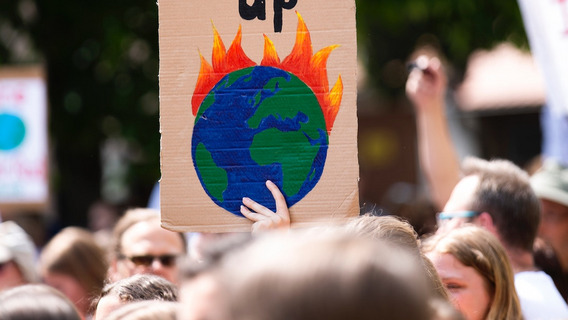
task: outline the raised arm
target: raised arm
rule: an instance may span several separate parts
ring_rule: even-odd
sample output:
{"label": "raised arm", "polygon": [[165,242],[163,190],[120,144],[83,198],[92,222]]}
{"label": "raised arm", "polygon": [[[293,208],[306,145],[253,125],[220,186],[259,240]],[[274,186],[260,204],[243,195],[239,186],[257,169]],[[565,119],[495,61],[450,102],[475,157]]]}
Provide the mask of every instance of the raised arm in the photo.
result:
{"label": "raised arm", "polygon": [[428,181],[433,199],[438,209],[442,209],[447,201],[454,187],[459,180],[460,169],[459,160],[451,139],[445,113],[445,94],[447,87],[447,77],[438,58],[429,58],[425,56],[419,56],[415,62],[416,66],[410,73],[406,85],[406,92],[408,97],[413,104],[416,112],[419,150],[419,159],[421,167]]}

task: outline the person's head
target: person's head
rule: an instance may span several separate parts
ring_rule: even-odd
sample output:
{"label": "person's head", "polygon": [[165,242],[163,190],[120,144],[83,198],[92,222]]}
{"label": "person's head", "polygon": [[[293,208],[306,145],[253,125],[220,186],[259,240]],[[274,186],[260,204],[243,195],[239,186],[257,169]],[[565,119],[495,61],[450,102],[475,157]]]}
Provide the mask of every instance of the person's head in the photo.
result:
{"label": "person's head", "polygon": [[568,168],[553,160],[549,160],[544,163],[542,168],[531,177],[531,184],[536,194],[541,202],[541,212],[542,216],[539,231],[539,236],[549,243],[557,254],[564,256],[568,255]]}
{"label": "person's head", "polygon": [[104,319],[113,311],[127,304],[138,301],[177,301],[177,289],[175,285],[162,277],[149,274],[138,274],[106,285],[101,292],[100,296],[96,298],[92,301],[91,309],[95,319]]}
{"label": "person's head", "polygon": [[28,284],[9,289],[0,293],[0,319],[5,320],[34,320],[38,319],[47,320],[80,320],[81,318],[74,306],[64,295],[55,289],[46,285],[40,284]]}
{"label": "person's head", "polygon": [[0,291],[24,284],[29,283],[34,283],[37,279],[37,275],[35,271],[35,260],[36,248],[30,236],[18,225],[14,222],[10,221],[0,223]]}
{"label": "person's head", "polygon": [[304,320],[311,319],[431,319],[431,310],[428,304],[430,297],[425,278],[414,255],[392,244],[348,234],[336,230],[332,233],[319,234],[266,234],[241,250],[234,251],[224,258],[219,269],[215,271],[214,279],[224,297],[218,307],[224,307],[228,318],[235,320],[246,319],[269,319],[273,320],[288,319]]}
{"label": "person's head", "polygon": [[352,219],[344,227],[345,231],[361,236],[376,240],[381,240],[394,243],[408,250],[422,261],[425,273],[430,281],[429,283],[433,293],[444,299],[448,299],[448,295],[431,261],[424,257],[420,249],[420,241],[417,234],[412,225],[396,216],[377,216],[370,214],[366,214]]}
{"label": "person's head", "polygon": [[40,261],[40,270],[43,281],[47,284],[57,289],[67,296],[75,305],[81,314],[85,314],[88,310],[91,298],[99,295],[104,283],[106,277],[108,266],[104,252],[97,244],[93,236],[89,231],[76,227],[67,227],[54,236],[47,244],[41,252]]}
{"label": "person's head", "polygon": [[161,276],[172,282],[177,283],[177,276],[178,272],[177,263],[178,258],[185,255],[186,249],[184,234],[163,229],[160,224],[159,212],[151,209],[131,209],[118,221],[113,231],[112,252],[110,275],[113,280],[117,280],[137,274],[153,274]]}
{"label": "person's head", "polygon": [[447,233],[435,235],[423,242],[423,251],[432,260],[456,307],[465,315],[468,320],[483,319],[522,319],[522,313],[514,285],[514,278],[511,266],[504,248],[493,234],[480,227],[471,225],[451,230]]}
{"label": "person's head", "polygon": [[439,218],[443,221],[449,218],[465,220],[484,227],[496,234],[505,247],[531,252],[537,232],[540,219],[540,206],[537,198],[530,185],[528,174],[511,162],[506,160],[496,160],[488,161],[471,157],[465,159],[462,166],[462,171],[465,176],[455,187]]}
{"label": "person's head", "polygon": [[177,311],[178,307],[178,303],[166,301],[141,301],[137,302],[134,302],[124,306],[110,313],[106,320],[176,320]]}

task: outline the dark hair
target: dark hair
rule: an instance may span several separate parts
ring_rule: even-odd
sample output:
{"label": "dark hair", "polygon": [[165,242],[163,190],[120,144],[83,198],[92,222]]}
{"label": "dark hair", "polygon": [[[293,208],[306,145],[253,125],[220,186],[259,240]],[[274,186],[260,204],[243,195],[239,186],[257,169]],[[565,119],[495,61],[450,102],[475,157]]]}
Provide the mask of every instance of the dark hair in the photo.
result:
{"label": "dark hair", "polygon": [[120,301],[125,302],[143,301],[148,300],[171,301],[177,301],[177,289],[175,285],[169,281],[159,276],[148,274],[138,274],[106,285],[101,292],[100,296],[94,299],[91,304],[90,313],[94,313],[100,300],[107,295],[114,295],[118,297]]}
{"label": "dark hair", "polygon": [[45,320],[80,320],[81,318],[74,306],[65,296],[55,289],[43,284],[29,284],[9,289],[0,294],[0,319],[5,320],[34,320],[38,319]]}
{"label": "dark hair", "polygon": [[471,209],[480,212],[487,212],[492,218],[501,239],[507,246],[532,252],[533,244],[536,237],[540,220],[540,205],[537,197],[530,185],[528,174],[511,162],[506,160],[496,160],[488,161],[477,158],[469,157],[464,160],[462,168],[463,172],[466,176],[473,175],[479,177],[480,182],[474,195]]}

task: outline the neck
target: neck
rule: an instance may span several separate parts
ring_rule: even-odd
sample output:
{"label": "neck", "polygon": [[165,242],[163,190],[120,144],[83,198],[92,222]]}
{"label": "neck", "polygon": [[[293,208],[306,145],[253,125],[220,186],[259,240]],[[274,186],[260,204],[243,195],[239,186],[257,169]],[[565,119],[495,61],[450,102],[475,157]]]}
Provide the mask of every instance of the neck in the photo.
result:
{"label": "neck", "polygon": [[564,272],[568,272],[568,252],[563,251],[561,252],[555,252],[556,255],[561,267]]}
{"label": "neck", "polygon": [[509,258],[514,274],[525,271],[536,271],[537,269],[535,266],[533,257],[532,252],[519,249],[514,249],[506,248],[507,254]]}

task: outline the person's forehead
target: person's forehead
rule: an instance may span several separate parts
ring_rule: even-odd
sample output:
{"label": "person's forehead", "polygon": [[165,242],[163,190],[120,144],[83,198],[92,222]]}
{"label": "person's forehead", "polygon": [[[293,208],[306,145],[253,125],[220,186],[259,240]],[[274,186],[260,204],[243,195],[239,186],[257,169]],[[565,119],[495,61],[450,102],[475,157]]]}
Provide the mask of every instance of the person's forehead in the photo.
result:
{"label": "person's forehead", "polygon": [[159,220],[150,220],[136,223],[125,231],[121,239],[121,245],[123,253],[140,254],[165,254],[172,253],[179,254],[183,249],[183,242],[179,234],[162,228],[159,224]]}
{"label": "person's forehead", "polygon": [[100,299],[95,311],[95,319],[103,319],[107,316],[113,311],[124,305],[124,303],[120,301],[119,297],[113,294],[110,294],[105,296]]}
{"label": "person's forehead", "polygon": [[467,210],[471,210],[471,206],[474,194],[479,184],[480,180],[479,176],[473,175],[462,178],[456,185],[453,190],[444,208],[444,212],[453,212]]}

